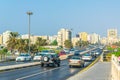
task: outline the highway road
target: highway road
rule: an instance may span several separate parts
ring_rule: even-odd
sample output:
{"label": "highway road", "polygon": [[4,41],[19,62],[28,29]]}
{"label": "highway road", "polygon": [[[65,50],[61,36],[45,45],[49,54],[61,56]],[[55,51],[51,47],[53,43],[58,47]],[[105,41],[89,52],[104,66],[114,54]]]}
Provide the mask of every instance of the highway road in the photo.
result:
{"label": "highway road", "polygon": [[[36,66],[29,67],[25,68],[17,69],[8,71],[0,72],[0,80],[65,80],[69,77],[80,71],[82,68],[78,68],[74,67],[73,68],[69,68],[68,64],[68,60],[65,60],[61,62],[61,66],[59,67],[43,67],[43,69],[40,65]],[[85,65],[86,67],[89,63],[90,65],[90,62],[86,62]]]}
{"label": "highway road", "polygon": [[[71,76],[74,75],[81,70],[82,70],[82,68],[78,68],[74,67],[73,68],[69,68],[68,64],[68,60],[65,60],[61,61],[61,66],[59,67],[41,67],[40,65],[28,67],[24,68],[11,70],[7,71],[0,72],[0,80],[65,80]],[[14,62],[10,62],[0,63],[0,66],[19,64],[23,64],[28,63],[30,62],[18,62],[12,61]],[[85,66],[89,65],[91,62],[85,62]]]}

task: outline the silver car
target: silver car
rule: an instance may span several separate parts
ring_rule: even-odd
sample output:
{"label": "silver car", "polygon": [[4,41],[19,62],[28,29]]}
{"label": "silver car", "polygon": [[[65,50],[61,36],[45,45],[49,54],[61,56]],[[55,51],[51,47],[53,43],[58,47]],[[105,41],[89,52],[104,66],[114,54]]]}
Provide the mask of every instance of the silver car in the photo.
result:
{"label": "silver car", "polygon": [[26,53],[22,53],[17,57],[16,58],[17,63],[19,61],[31,61],[32,60],[32,56],[31,58],[30,54]]}
{"label": "silver car", "polygon": [[85,62],[83,61],[85,60],[81,60],[83,59],[79,56],[72,56],[69,60],[69,67],[75,66],[84,67]]}
{"label": "silver car", "polygon": [[82,54],[82,59],[86,61],[92,61],[93,58],[92,58],[91,54],[87,53],[83,55]]}

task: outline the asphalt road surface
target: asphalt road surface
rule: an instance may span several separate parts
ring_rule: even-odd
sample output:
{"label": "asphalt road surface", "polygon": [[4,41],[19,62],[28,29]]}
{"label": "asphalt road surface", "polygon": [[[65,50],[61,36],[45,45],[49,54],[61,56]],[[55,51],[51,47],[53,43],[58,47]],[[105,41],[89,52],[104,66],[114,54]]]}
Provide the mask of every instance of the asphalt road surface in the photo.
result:
{"label": "asphalt road surface", "polygon": [[[47,66],[43,67],[39,66],[41,65],[24,68],[18,69],[8,71],[0,72],[0,80],[66,80],[66,79],[80,71],[82,68],[77,67],[69,68],[68,64],[68,60],[63,60],[65,61],[61,61],[61,66],[59,67],[45,67]],[[86,66],[92,62],[86,62],[85,65]]]}

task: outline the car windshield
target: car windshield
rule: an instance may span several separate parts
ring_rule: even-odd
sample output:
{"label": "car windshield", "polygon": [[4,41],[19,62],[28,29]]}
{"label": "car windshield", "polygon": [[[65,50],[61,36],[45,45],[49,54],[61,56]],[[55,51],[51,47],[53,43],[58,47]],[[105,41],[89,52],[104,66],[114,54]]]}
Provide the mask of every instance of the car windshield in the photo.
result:
{"label": "car windshield", "polygon": [[35,56],[41,56],[43,54],[39,53],[36,53]]}
{"label": "car windshield", "polygon": [[46,50],[42,50],[41,52],[48,53],[50,51]]}
{"label": "car windshield", "polygon": [[30,55],[26,53],[22,53],[18,56],[28,56]]}
{"label": "car windshield", "polygon": [[80,59],[80,57],[76,56],[72,56],[71,59]]}
{"label": "car windshield", "polygon": [[55,53],[55,51],[53,50],[44,50],[40,52],[49,53]]}
{"label": "car windshield", "polygon": [[55,54],[44,54],[44,56],[53,57],[58,56]]}

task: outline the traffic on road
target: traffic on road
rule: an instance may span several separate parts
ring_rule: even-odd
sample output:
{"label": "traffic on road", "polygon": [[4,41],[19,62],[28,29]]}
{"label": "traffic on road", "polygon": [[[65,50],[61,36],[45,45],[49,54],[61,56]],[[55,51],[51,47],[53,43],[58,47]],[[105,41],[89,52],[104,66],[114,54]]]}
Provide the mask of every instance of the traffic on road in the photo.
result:
{"label": "traffic on road", "polygon": [[[17,56],[16,61],[0,63],[0,65],[5,66],[21,64],[26,64],[27,66],[27,63],[36,62],[36,61],[40,62],[40,65],[33,66],[29,67],[16,69],[2,72],[0,72],[0,78],[1,76],[0,80],[47,80],[49,77],[49,80],[65,80],[71,76],[82,70],[84,68],[90,64],[101,54],[101,50],[98,48],[96,48],[92,50],[88,50],[87,48],[88,52],[87,53],[81,54],[82,51],[82,53],[86,51],[86,49],[82,50],[78,50],[72,51],[74,53],[70,53],[73,55],[68,56],[70,57],[63,60],[60,60],[59,57],[60,56],[54,53],[55,52],[44,51],[38,54],[38,53],[32,58],[34,59],[25,59],[29,57],[25,57],[24,56],[24,60],[22,59],[23,60],[18,59],[18,58]],[[85,58],[82,58],[86,55],[91,57],[90,59],[86,58],[88,60],[85,60]],[[94,54],[97,55],[96,58],[93,54],[92,56],[92,52],[94,51]],[[35,56],[38,56],[39,54],[39,58],[35,60]],[[22,53],[22,57],[23,59],[23,55]],[[28,54],[27,56],[29,56]],[[29,58],[31,58],[30,56]]]}

